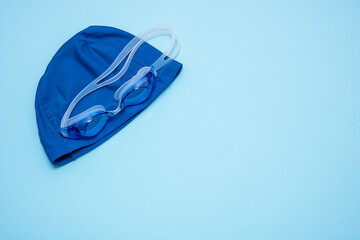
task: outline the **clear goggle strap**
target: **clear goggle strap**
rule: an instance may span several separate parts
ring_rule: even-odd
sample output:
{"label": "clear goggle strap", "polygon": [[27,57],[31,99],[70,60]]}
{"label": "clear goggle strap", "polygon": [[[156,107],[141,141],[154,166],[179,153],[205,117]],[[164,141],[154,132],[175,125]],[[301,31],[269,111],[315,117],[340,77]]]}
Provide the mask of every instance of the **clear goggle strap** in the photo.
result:
{"label": "clear goggle strap", "polygon": [[[127,70],[132,59],[137,50],[141,45],[144,42],[154,37],[162,35],[167,35],[172,31],[170,27],[164,24],[159,24],[151,27],[145,30],[133,38],[124,48],[107,70],[92,82],[96,82],[99,87],[104,86],[112,83],[122,77]],[[124,66],[118,74],[111,78],[98,84],[101,81],[118,67],[120,63],[124,60],[129,53],[130,54],[126,61]]]}
{"label": "clear goggle strap", "polygon": [[178,54],[180,49],[180,45],[177,37],[171,29],[171,38],[172,36],[171,42],[169,46],[165,52],[151,65],[157,70],[158,70],[167,64],[175,58]]}
{"label": "clear goggle strap", "polygon": [[[152,38],[160,36],[165,36],[167,35],[172,36],[173,33],[172,33],[171,29],[158,29],[152,32],[151,32],[139,40],[139,41],[134,47],[131,51],[121,71],[111,78],[100,84],[97,85],[101,87],[107,85],[118,80],[119,79],[124,75],[128,68],[130,64],[132,59],[140,46],[145,42],[151,39]],[[163,66],[162,64],[161,68]],[[160,58],[157,61],[156,59],[157,62]]]}

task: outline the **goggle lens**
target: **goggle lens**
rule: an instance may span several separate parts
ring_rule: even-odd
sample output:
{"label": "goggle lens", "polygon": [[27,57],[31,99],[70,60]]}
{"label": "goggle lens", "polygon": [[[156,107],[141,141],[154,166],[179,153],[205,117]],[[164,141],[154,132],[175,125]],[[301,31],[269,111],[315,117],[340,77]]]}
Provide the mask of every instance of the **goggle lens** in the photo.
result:
{"label": "goggle lens", "polygon": [[80,130],[75,126],[73,125],[68,127],[67,126],[66,131],[70,138],[75,138],[75,139],[83,137],[81,135],[81,134]]}
{"label": "goggle lens", "polygon": [[136,85],[137,86],[132,86],[125,90],[125,94],[122,94],[121,103],[121,107],[122,109],[128,106],[130,106],[140,104],[147,100],[150,96],[153,88],[153,84],[155,83],[155,76],[152,72],[148,72],[144,77],[140,79]]}
{"label": "goggle lens", "polygon": [[79,122],[75,124],[62,129],[62,131],[67,133],[68,137],[74,139],[79,139],[88,137],[92,137],[98,134],[102,129],[105,125],[109,117],[108,117],[107,113],[103,112],[102,113],[98,113],[85,120]]}
{"label": "goggle lens", "polygon": [[103,113],[99,114],[98,114],[91,118],[87,123],[85,127],[85,135],[89,137],[94,136],[100,132],[104,126],[108,119],[108,118],[107,114]]}

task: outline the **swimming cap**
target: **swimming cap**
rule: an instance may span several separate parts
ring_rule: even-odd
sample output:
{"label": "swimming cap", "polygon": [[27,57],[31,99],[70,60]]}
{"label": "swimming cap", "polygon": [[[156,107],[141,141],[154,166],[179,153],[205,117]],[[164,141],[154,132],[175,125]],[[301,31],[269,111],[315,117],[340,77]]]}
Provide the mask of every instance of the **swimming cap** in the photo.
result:
{"label": "swimming cap", "polygon": [[[35,100],[36,115],[40,140],[49,159],[54,166],[60,166],[68,163],[97,147],[119,131],[129,123],[157,97],[176,77],[182,68],[182,64],[174,60],[167,64],[157,72],[159,80],[156,85],[148,100],[141,104],[125,108],[123,112],[109,121],[98,135],[92,138],[84,139],[73,139],[62,137],[60,130],[60,123],[64,113],[75,96],[91,82],[106,70],[129,41],[133,39],[134,35],[116,28],[103,26],[91,26],[76,34],[60,47],[48,65],[44,74],[41,78],[38,85]],[[114,98],[114,94],[118,88],[138,72],[142,67],[149,66],[163,54],[148,43],[144,43],[135,54],[128,69],[122,78],[115,82],[90,93],[79,102],[73,111],[73,116],[91,107],[100,104],[107,109],[116,108],[118,103]],[[109,77],[114,75],[119,71],[114,71]],[[117,69],[122,69],[122,63]]]}

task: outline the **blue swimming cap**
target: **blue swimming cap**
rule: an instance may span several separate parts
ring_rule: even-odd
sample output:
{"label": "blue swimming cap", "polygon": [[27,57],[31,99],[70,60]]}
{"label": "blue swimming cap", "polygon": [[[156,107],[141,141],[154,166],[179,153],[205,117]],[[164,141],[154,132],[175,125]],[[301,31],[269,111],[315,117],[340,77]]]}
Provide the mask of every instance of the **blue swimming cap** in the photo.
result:
{"label": "blue swimming cap", "polygon": [[[70,162],[97,147],[119,131],[129,123],[157,97],[176,77],[182,68],[182,64],[174,60],[167,64],[157,72],[159,79],[149,99],[144,103],[127,108],[108,122],[100,133],[93,138],[83,139],[72,139],[63,137],[60,132],[60,122],[69,105],[76,95],[93,80],[106,70],[129,41],[135,36],[116,28],[101,26],[90,26],[72,37],[61,46],[48,65],[44,74],[40,79],[37,89],[35,101],[36,115],[40,140],[49,159],[53,165],[60,166]],[[117,108],[118,103],[114,98],[114,94],[119,87],[137,73],[140,68],[150,65],[163,54],[148,43],[144,43],[136,53],[125,75],[118,81],[92,92],[78,103],[72,114],[75,115],[95,105],[101,104],[107,109]],[[123,63],[117,68],[121,69]],[[108,76],[115,75],[117,71]]]}

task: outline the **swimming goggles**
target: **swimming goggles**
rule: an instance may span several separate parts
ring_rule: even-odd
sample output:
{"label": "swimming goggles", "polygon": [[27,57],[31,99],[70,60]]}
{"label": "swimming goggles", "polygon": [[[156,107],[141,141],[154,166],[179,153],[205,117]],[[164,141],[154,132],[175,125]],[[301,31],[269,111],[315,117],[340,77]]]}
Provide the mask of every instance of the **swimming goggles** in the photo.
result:
{"label": "swimming goggles", "polygon": [[[65,137],[73,139],[81,139],[93,137],[99,133],[103,128],[108,120],[113,117],[125,108],[129,106],[140,104],[146,101],[150,96],[155,86],[157,75],[157,71],[175,58],[179,52],[180,46],[177,37],[168,25],[155,25],[136,36],[126,45],[107,70],[84,88],[73,100],[63,116],[61,123],[61,134]],[[123,77],[128,68],[133,57],[138,49],[145,41],[158,36],[171,36],[171,41],[166,51],[150,66],[142,67],[133,77],[118,88],[113,97],[119,102],[117,108],[108,112],[103,105],[99,105],[94,106],[70,118],[71,113],[80,100],[88,94],[100,88],[113,83]],[[113,72],[127,56],[127,60],[121,70],[111,78],[104,80],[109,74]]]}

